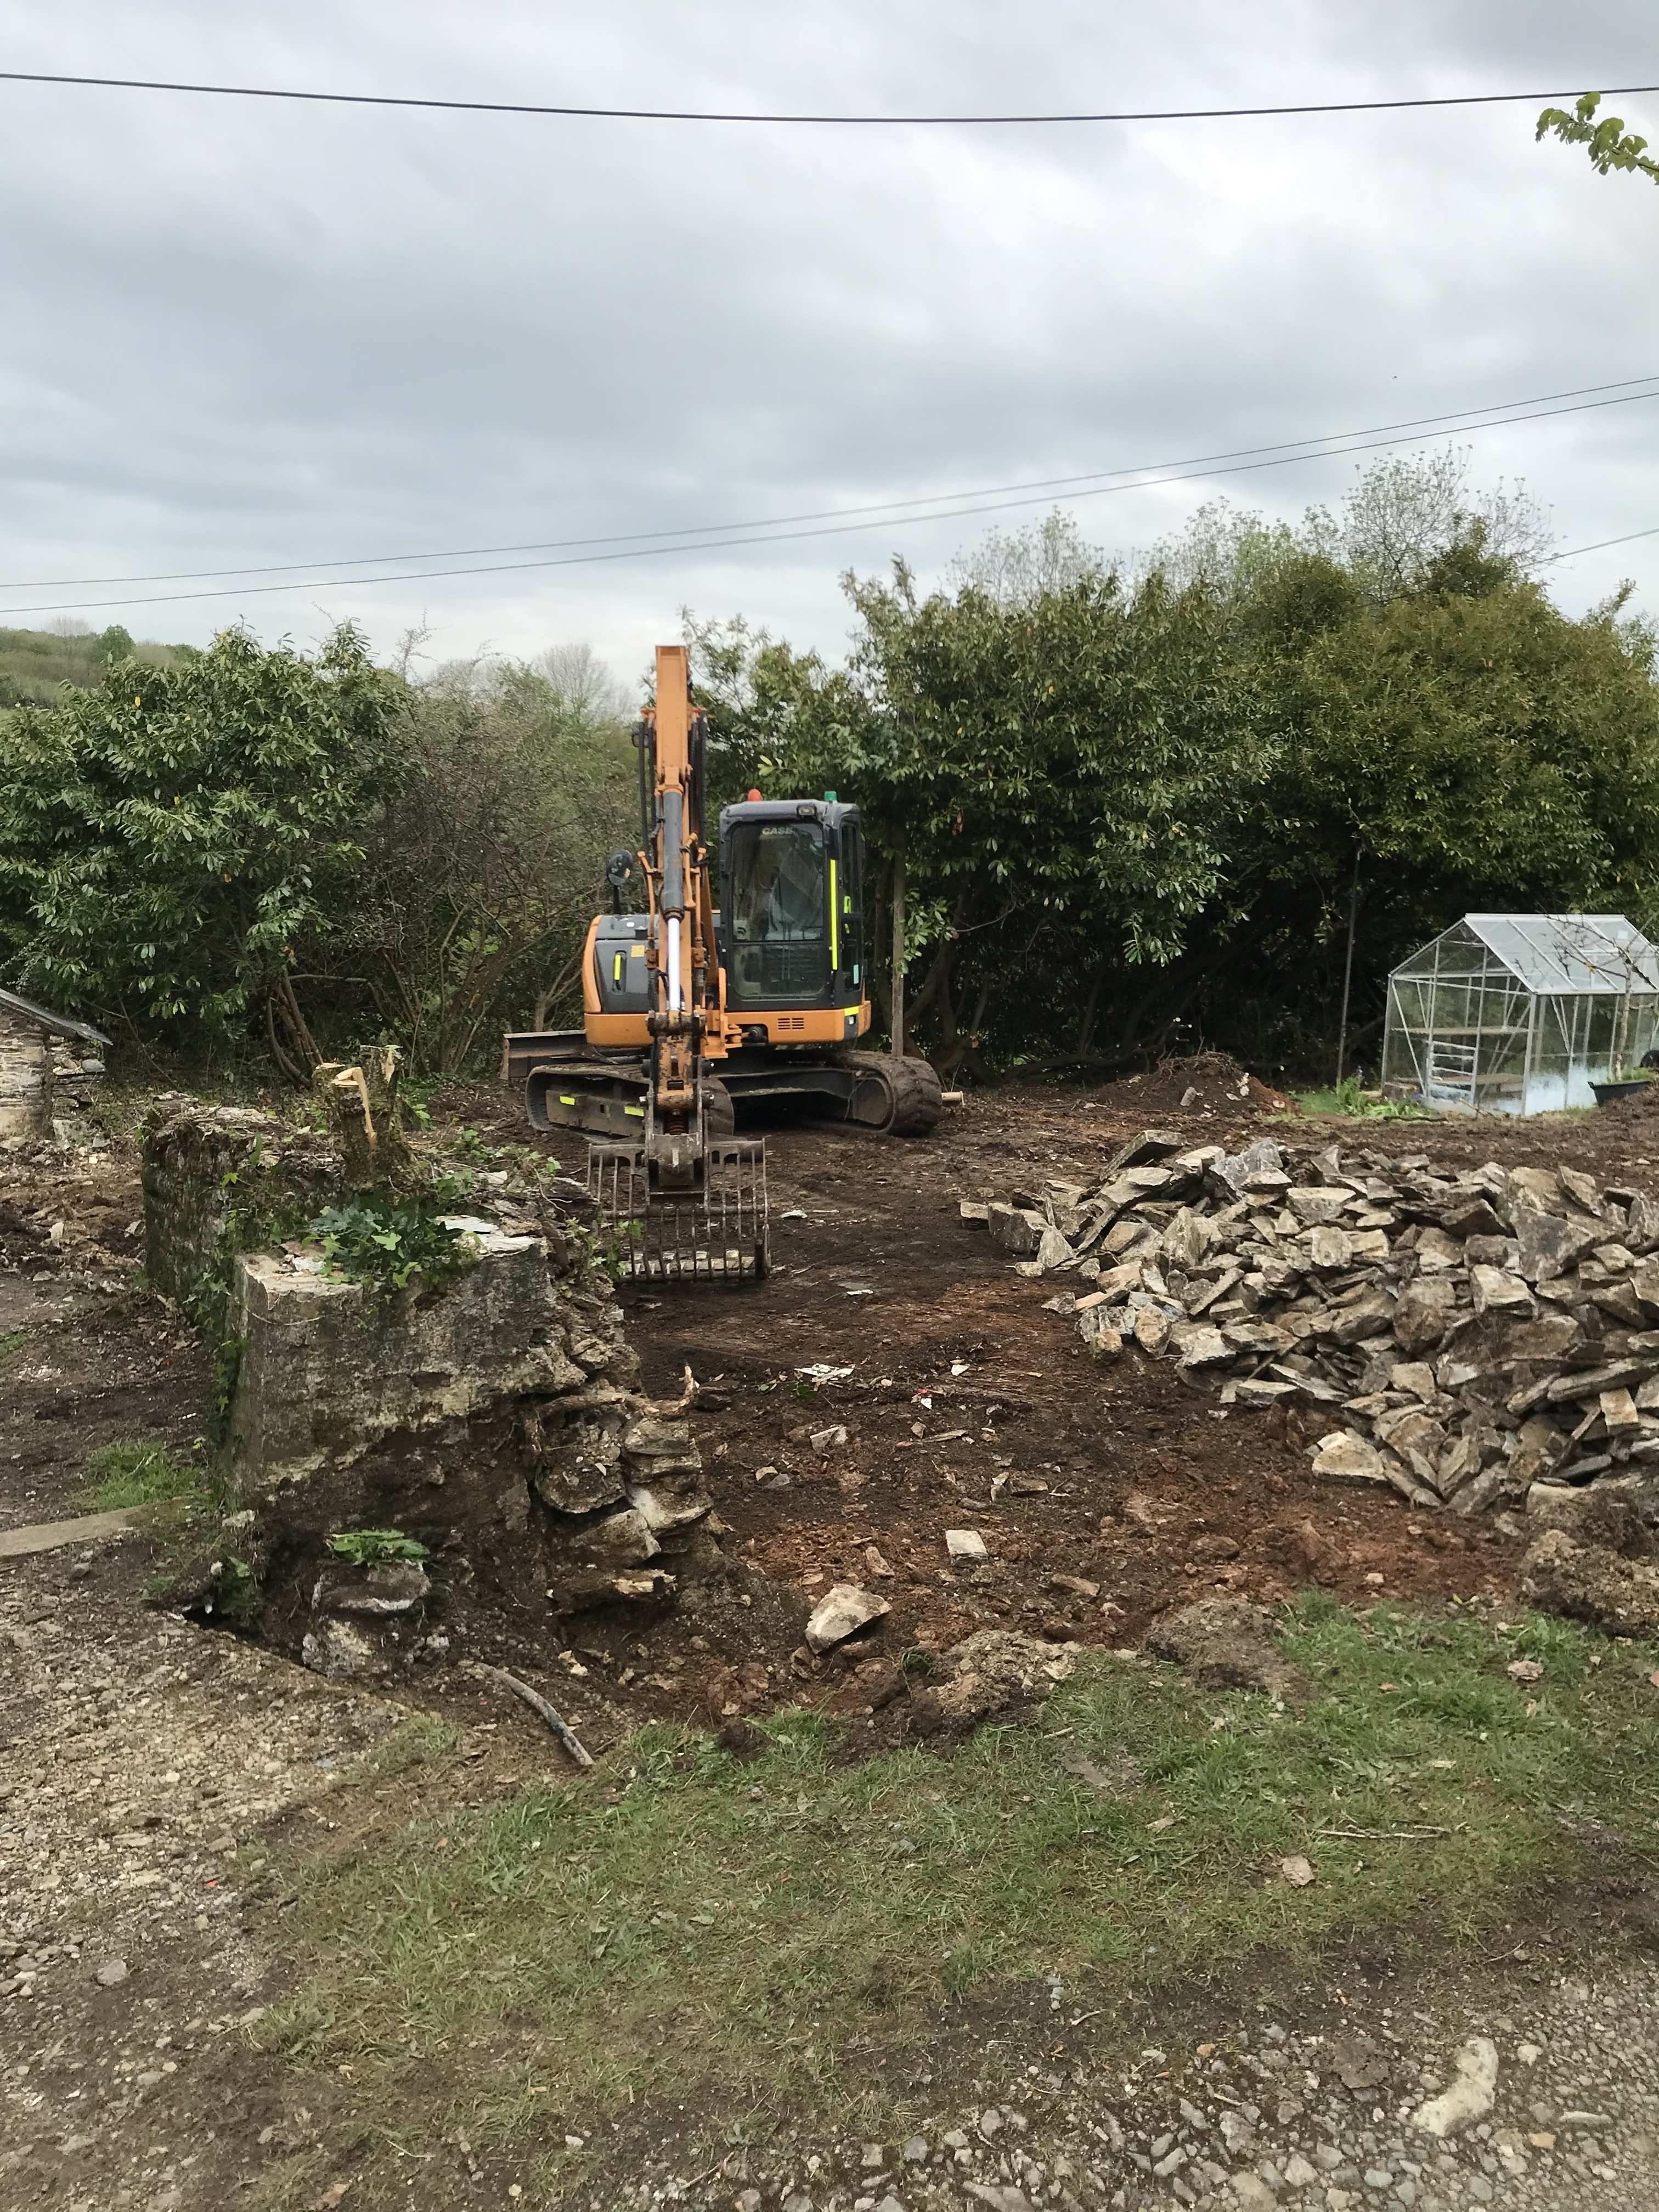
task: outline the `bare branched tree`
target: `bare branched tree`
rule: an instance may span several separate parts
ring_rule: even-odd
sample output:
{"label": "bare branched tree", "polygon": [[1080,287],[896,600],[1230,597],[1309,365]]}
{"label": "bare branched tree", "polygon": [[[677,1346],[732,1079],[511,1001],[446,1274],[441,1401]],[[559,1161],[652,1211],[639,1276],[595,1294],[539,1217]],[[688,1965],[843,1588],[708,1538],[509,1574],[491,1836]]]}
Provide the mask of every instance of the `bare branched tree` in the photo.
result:
{"label": "bare branched tree", "polygon": [[1108,563],[1099,549],[1085,541],[1073,516],[1058,508],[1038,521],[1011,534],[993,528],[975,549],[958,556],[946,570],[947,580],[953,590],[975,590],[1004,605],[1024,605],[1046,594],[1062,591],[1103,573]]}

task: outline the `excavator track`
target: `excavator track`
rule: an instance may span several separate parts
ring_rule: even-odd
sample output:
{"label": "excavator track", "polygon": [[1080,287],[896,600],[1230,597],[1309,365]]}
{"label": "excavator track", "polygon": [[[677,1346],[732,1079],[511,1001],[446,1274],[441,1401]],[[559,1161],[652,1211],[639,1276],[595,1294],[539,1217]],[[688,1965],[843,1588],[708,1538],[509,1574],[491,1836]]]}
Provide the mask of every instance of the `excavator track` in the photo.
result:
{"label": "excavator track", "polygon": [[863,1127],[897,1136],[921,1136],[929,1134],[939,1122],[943,1109],[942,1091],[936,1072],[927,1060],[908,1057],[902,1060],[874,1053],[848,1052],[837,1055],[838,1065],[854,1070],[860,1079],[848,1105],[847,1119]]}

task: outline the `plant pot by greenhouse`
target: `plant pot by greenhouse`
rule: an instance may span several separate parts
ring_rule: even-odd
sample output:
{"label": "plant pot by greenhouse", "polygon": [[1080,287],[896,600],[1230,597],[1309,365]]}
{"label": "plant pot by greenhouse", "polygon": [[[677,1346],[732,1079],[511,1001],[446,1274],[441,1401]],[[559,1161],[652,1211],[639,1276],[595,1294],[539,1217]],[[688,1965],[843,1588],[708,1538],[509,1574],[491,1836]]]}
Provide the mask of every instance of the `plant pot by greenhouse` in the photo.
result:
{"label": "plant pot by greenhouse", "polygon": [[1646,1090],[1649,1086],[1646,1077],[1591,1084],[1597,1107],[1613,1103]]}

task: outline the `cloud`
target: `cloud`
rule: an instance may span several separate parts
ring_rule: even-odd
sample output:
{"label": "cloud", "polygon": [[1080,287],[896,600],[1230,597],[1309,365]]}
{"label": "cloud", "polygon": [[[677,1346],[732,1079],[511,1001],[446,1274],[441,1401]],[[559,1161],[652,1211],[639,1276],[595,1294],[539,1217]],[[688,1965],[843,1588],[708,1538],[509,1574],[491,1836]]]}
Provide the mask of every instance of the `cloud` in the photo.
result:
{"label": "cloud", "polygon": [[[0,86],[0,187],[9,210],[0,362],[0,574],[13,581],[290,562],[331,579],[346,557],[701,526],[1198,454],[1659,370],[1659,311],[1650,296],[1659,198],[1638,179],[1597,179],[1579,155],[1533,143],[1531,109],[1000,132],[783,131],[392,113]],[[784,10],[744,0],[576,9],[509,0],[485,12],[411,0],[389,18],[365,0],[297,0],[264,23],[191,0],[92,0],[40,13],[14,37],[13,66],[491,96],[877,110],[1226,103],[1640,81],[1648,10],[1413,0],[1383,12],[1179,0],[1157,9],[915,0]],[[931,577],[981,525],[950,522],[577,568],[88,610],[148,635],[198,639],[241,615],[267,636],[356,614],[382,647],[424,617],[443,653],[589,637],[630,679],[687,601],[836,651],[847,624],[836,574],[902,552]],[[1477,472],[1524,477],[1572,545],[1659,523],[1652,402],[1473,439]],[[1354,463],[1336,460],[1079,502],[1084,532],[1107,545],[1146,544],[1220,489],[1279,514],[1340,496]],[[1581,606],[1627,573],[1659,594],[1659,538],[1565,566],[1561,600]],[[7,607],[118,592],[4,592]]]}

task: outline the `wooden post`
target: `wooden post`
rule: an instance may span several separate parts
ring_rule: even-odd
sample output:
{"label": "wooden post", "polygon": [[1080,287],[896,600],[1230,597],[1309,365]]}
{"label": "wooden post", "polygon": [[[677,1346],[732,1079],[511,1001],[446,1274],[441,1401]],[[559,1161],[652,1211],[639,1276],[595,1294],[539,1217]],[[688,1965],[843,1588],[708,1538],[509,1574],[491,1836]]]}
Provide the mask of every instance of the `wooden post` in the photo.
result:
{"label": "wooden post", "polygon": [[1359,885],[1359,876],[1362,847],[1357,844],[1350,900],[1343,993],[1342,996],[1335,1082],[1339,1089],[1343,1079]]}
{"label": "wooden post", "polygon": [[890,1013],[891,1048],[894,1058],[902,1058],[904,1052],[904,987],[906,869],[902,852],[895,856],[893,869],[893,898]]}

